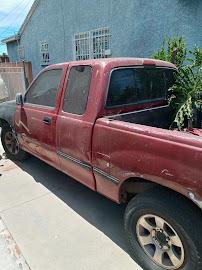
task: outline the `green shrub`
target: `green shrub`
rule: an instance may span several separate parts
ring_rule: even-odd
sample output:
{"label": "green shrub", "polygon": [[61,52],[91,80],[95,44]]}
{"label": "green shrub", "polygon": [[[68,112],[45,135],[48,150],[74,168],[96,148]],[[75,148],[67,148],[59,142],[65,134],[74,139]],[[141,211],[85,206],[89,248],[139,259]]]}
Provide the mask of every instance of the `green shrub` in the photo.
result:
{"label": "green shrub", "polygon": [[170,95],[169,101],[170,105],[173,109],[174,113],[172,122],[170,126],[171,129],[177,127],[181,131],[185,126],[185,121],[192,123],[193,119],[193,112],[194,108],[197,103],[199,98],[202,91],[202,50],[198,47],[196,45],[193,51],[187,50],[185,42],[182,37],[179,38],[175,37],[172,39],[168,37],[168,40],[164,39],[163,43],[160,49],[153,56],[153,58],[171,62],[175,64],[178,68],[178,72],[175,74],[176,78],[175,83],[171,89],[169,89]]}

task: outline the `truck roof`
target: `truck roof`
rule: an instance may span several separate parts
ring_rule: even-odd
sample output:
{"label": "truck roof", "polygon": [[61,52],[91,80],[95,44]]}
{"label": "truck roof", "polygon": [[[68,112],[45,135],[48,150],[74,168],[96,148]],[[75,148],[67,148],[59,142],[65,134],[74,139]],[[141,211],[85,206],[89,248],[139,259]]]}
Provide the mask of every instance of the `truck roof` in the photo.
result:
{"label": "truck roof", "polygon": [[150,65],[173,68],[175,68],[177,67],[173,64],[172,63],[160,60],[153,59],[147,58],[104,58],[100,59],[95,59],[83,60],[67,62],[51,65],[50,64],[49,68],[56,67],[66,66],[70,64],[73,65],[82,65],[99,66],[97,65],[104,66],[109,65],[109,64],[114,67],[117,66],[117,67],[122,66],[133,66],[139,65],[137,66],[146,65]]}

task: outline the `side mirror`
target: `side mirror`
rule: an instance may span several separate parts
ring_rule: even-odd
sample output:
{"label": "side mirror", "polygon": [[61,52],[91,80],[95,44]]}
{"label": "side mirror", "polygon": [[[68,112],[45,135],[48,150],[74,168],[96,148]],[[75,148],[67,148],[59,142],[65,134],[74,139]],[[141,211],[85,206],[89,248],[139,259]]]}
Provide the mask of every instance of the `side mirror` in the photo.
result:
{"label": "side mirror", "polygon": [[23,95],[21,93],[17,93],[16,96],[16,104],[19,105],[23,106],[24,101],[23,100]]}

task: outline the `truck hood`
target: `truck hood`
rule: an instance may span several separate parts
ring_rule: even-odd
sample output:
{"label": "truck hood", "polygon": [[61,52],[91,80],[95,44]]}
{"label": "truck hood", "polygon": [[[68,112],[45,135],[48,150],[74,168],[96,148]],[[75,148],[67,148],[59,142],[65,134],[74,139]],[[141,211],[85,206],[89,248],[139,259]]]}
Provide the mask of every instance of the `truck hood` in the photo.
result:
{"label": "truck hood", "polygon": [[2,126],[2,122],[4,121],[8,122],[10,126],[13,126],[14,122],[14,117],[16,109],[16,102],[17,101],[14,100],[10,101],[4,102],[0,104],[0,126]]}

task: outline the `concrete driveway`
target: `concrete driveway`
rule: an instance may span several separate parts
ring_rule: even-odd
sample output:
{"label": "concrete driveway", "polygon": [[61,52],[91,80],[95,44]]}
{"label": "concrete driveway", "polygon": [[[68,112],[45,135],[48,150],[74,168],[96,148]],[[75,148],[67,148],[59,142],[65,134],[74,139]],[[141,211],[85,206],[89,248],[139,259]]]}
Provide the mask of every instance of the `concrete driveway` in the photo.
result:
{"label": "concrete driveway", "polygon": [[[102,269],[111,270],[139,270],[141,269],[131,258],[128,254],[127,244],[124,237],[123,226],[123,220],[124,206],[119,206],[100,195],[92,191],[41,161],[33,157],[22,163],[15,164],[9,160],[0,159],[0,262],[0,269],[7,270],[29,269],[34,270],[104,270]],[[0,155],[4,152],[0,145]]]}

